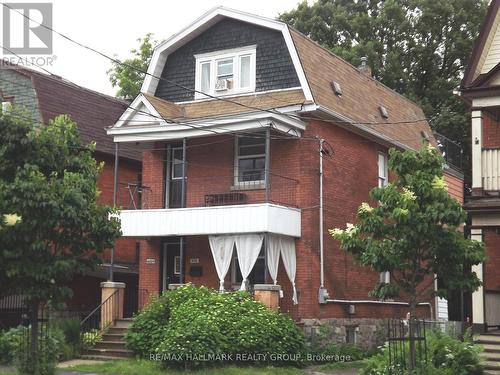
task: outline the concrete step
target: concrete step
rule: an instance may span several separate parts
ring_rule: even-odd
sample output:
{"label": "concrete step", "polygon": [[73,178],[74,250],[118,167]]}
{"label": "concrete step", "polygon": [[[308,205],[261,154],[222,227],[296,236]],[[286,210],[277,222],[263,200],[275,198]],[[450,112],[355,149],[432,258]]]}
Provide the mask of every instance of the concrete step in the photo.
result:
{"label": "concrete step", "polygon": [[485,343],[480,344],[478,343],[484,350],[486,352],[500,352],[500,345],[497,344]]}
{"label": "concrete step", "polygon": [[481,334],[474,340],[477,342],[495,342],[500,344],[500,335],[488,334]]}
{"label": "concrete step", "polygon": [[123,357],[119,357],[105,356],[97,355],[85,354],[80,356],[81,359],[95,360],[114,361],[119,360],[123,360]]}
{"label": "concrete step", "polygon": [[113,328],[125,328],[125,329],[129,328],[132,323],[132,319],[117,319],[112,327]]}
{"label": "concrete step", "polygon": [[123,349],[111,349],[97,348],[93,348],[85,351],[85,355],[96,356],[112,357],[117,358],[129,358],[133,357],[133,353],[131,350]]}
{"label": "concrete step", "polygon": [[500,370],[495,370],[489,369],[491,370],[485,370],[484,373],[486,375],[500,375]]}
{"label": "concrete step", "polygon": [[102,335],[103,341],[108,341],[121,342],[125,342],[125,340],[123,334],[114,334],[106,333]]}
{"label": "concrete step", "polygon": [[119,328],[111,326],[107,329],[106,334],[116,334],[123,335],[126,331],[127,333],[127,328]]}
{"label": "concrete step", "polygon": [[95,348],[102,349],[127,349],[124,341],[111,341],[103,340],[103,341],[96,343],[97,344],[93,347]]}
{"label": "concrete step", "polygon": [[490,370],[499,370],[500,372],[500,362],[494,361],[490,361],[488,360],[484,362],[484,365],[485,369]]}

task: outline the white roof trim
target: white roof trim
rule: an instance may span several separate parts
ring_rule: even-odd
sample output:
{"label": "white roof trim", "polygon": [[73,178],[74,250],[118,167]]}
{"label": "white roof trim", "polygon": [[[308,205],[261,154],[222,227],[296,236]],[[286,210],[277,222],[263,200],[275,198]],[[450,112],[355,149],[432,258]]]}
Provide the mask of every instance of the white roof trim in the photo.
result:
{"label": "white roof trim", "polygon": [[312,101],[313,97],[310,89],[288,27],[285,23],[275,20],[232,9],[221,7],[216,7],[206,13],[197,19],[191,24],[172,36],[156,47],[153,53],[144,82],[141,88],[141,92],[148,93],[153,95],[158,85],[158,78],[153,78],[161,76],[168,54],[195,37],[224,17],[236,19],[245,22],[276,30],[282,32],[285,42],[287,46],[304,93],[306,100]]}
{"label": "white roof trim", "polygon": [[113,128],[121,127],[129,121],[133,119],[138,112],[138,108],[139,108],[141,104],[145,106],[151,115],[151,122],[156,121],[160,124],[165,124],[167,123],[157,111],[154,107],[141,92],[133,101],[114,125]]}
{"label": "white roof trim", "polygon": [[204,137],[219,134],[225,134],[234,132],[261,129],[270,127],[293,137],[300,137],[306,127],[306,123],[298,119],[293,119],[283,114],[273,114],[258,112],[259,113],[241,114],[237,114],[214,118],[207,118],[188,121],[184,123],[181,121],[173,123],[163,123],[155,125],[147,124],[142,125],[138,124],[124,127],[115,127],[107,129],[107,134],[114,137],[114,142],[132,142]]}

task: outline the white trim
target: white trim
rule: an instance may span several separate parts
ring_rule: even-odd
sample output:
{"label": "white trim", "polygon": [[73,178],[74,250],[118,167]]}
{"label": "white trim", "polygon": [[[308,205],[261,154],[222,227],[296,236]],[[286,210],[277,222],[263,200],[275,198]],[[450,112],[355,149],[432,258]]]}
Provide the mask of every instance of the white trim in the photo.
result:
{"label": "white trim", "polygon": [[472,107],[474,108],[489,107],[496,106],[500,106],[500,96],[496,96],[492,97],[488,97],[474,98],[472,101]]}
{"label": "white trim", "polygon": [[[252,45],[244,47],[217,51],[195,55],[195,92],[194,94],[195,100],[205,99],[214,99],[206,95],[217,96],[238,95],[244,93],[251,93],[255,92],[256,73],[256,45]],[[217,74],[218,62],[222,60],[229,60],[232,59],[233,69],[232,78],[233,87],[224,92],[218,92],[214,89],[217,78]],[[240,66],[241,57],[250,56],[250,86],[241,88],[240,85]],[[201,92],[202,70],[201,66],[208,63],[210,64],[210,89],[207,95]]]}
{"label": "white trim", "polygon": [[155,237],[201,235],[235,234],[252,233],[271,233],[295,237],[301,237],[301,210],[270,203],[255,204],[184,208],[172,209],[157,209],[123,210],[118,214],[121,221],[121,227],[124,237]]}
{"label": "white trim", "polygon": [[144,105],[152,116],[156,117],[148,121],[148,123],[155,122],[159,124],[167,124],[167,122],[163,120],[161,115],[156,110],[153,106],[141,92],[132,102],[122,115],[121,115],[119,119],[113,126],[114,127],[107,129],[117,128],[121,127],[128,121],[132,120],[134,116],[138,113],[138,109],[140,105]]}
{"label": "white trim", "polygon": [[483,186],[482,165],[482,151],[483,125],[483,115],[481,110],[474,110],[471,114],[471,138],[472,173],[472,188],[480,188]]}
{"label": "white trim", "polygon": [[223,7],[217,7],[204,14],[179,32],[175,34],[159,45],[155,49],[152,56],[145,79],[141,88],[141,92],[153,94],[157,88],[158,82],[158,78],[152,78],[161,76],[162,71],[168,57],[168,54],[194,38],[224,17],[227,17],[279,31],[282,33],[304,93],[306,100],[313,101],[313,97],[292,38],[288,27],[285,23],[271,19]]}

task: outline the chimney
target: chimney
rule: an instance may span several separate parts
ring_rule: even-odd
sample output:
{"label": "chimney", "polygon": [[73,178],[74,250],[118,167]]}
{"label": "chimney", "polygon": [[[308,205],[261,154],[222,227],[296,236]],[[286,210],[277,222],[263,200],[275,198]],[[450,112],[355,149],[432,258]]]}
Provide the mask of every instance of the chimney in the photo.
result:
{"label": "chimney", "polygon": [[367,63],[368,58],[365,56],[363,57],[361,57],[361,64],[358,68],[359,71],[369,77],[372,77],[372,72],[371,68]]}

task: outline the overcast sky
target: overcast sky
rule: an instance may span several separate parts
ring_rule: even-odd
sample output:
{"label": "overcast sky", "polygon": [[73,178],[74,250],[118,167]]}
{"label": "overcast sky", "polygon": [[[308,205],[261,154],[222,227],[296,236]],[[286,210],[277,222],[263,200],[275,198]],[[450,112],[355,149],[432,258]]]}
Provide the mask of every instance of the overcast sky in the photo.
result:
{"label": "overcast sky", "polygon": [[[117,0],[53,0],[53,28],[58,31],[80,42],[110,55],[116,54],[121,59],[128,57],[130,49],[137,46],[136,39],[152,31],[157,39],[162,41],[189,24],[211,8],[220,5],[272,18],[283,12],[294,8],[300,0],[166,0],[162,1],[146,0],[133,1]],[[77,46],[54,34],[53,54],[57,57],[52,66],[46,67],[52,72],[86,87],[109,94],[114,94],[116,90],[110,85],[106,72],[110,67],[110,61],[94,53]],[[10,0],[5,3],[48,2],[47,0]]]}

